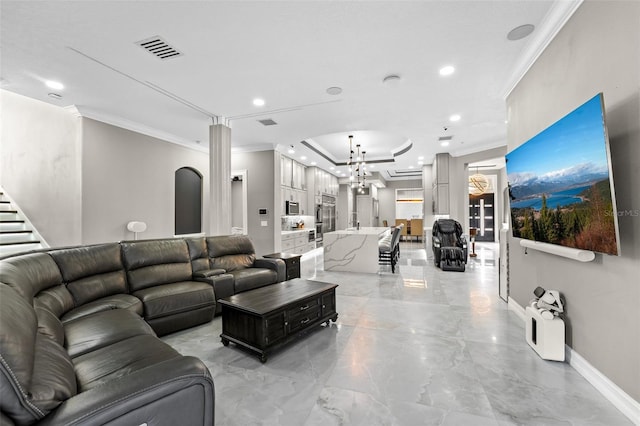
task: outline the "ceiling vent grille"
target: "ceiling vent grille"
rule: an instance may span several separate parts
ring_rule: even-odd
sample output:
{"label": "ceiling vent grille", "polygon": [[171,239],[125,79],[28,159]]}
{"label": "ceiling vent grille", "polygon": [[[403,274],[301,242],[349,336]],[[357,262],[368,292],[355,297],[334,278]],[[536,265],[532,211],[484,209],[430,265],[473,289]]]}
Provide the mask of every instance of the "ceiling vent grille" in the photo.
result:
{"label": "ceiling vent grille", "polygon": [[438,141],[442,142],[443,141],[451,141],[453,137],[454,136],[440,136],[438,139]]}
{"label": "ceiling vent grille", "polygon": [[269,126],[276,125],[278,124],[273,120],[269,118],[269,119],[258,120],[259,122],[265,126]]}
{"label": "ceiling vent grille", "polygon": [[155,56],[163,60],[164,60],[184,55],[182,53],[170,45],[159,36],[155,36],[135,43]]}

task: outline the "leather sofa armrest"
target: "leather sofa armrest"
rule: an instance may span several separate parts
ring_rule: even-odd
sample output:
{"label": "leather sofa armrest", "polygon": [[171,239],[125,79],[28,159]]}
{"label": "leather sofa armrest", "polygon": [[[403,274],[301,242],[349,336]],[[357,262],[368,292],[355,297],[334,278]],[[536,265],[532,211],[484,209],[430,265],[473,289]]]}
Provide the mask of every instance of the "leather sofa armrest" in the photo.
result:
{"label": "leather sofa armrest", "polygon": [[194,272],[193,275],[194,278],[207,278],[213,276],[220,275],[226,273],[226,269],[212,269],[208,270],[205,270]]}
{"label": "leather sofa armrest", "polygon": [[273,259],[259,258],[261,259],[256,259],[253,266],[260,268],[267,268],[276,271],[277,275],[277,282],[281,282],[286,280],[286,265],[284,261],[280,259]]}
{"label": "leather sofa armrest", "polygon": [[173,358],[164,362],[156,364],[78,394],[64,402],[53,412],[41,420],[41,425],[92,425],[109,423],[113,421],[129,424],[199,424],[212,425],[214,421],[214,386],[210,373],[204,364],[197,358],[185,356]]}

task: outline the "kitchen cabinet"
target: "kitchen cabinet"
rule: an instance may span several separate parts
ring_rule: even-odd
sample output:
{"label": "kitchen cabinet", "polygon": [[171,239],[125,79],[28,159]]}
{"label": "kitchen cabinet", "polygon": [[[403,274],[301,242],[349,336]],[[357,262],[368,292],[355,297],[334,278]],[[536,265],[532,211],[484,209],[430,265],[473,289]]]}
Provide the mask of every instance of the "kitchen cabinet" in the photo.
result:
{"label": "kitchen cabinet", "polygon": [[281,158],[281,184],[290,187],[292,186],[293,172],[293,160],[287,157],[283,156]]}
{"label": "kitchen cabinet", "polygon": [[314,196],[320,196],[324,194],[338,196],[338,178],[332,174],[316,167],[312,170],[307,172],[307,187]]}
{"label": "kitchen cabinet", "polygon": [[309,230],[305,229],[304,230],[294,231],[283,231],[281,235],[281,252],[295,254],[303,254],[315,249],[315,241],[309,241]]}
{"label": "kitchen cabinet", "polygon": [[281,156],[281,178],[280,185],[303,190],[307,188],[306,170],[306,166],[286,156]]}

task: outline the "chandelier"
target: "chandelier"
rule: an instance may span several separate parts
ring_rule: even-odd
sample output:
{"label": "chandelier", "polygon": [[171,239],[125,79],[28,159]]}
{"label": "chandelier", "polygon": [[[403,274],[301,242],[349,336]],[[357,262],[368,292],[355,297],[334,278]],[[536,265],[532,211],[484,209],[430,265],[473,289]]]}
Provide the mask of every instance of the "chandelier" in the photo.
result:
{"label": "chandelier", "polygon": [[481,195],[485,193],[489,189],[490,183],[487,177],[483,174],[479,174],[476,167],[476,173],[470,176],[469,177],[469,193],[473,195]]}
{"label": "chandelier", "polygon": [[[364,189],[366,184],[366,164],[365,159],[366,151],[360,151],[361,144],[356,144],[356,152],[353,148],[353,136],[349,134],[349,159],[347,163],[349,168],[351,187],[353,188],[357,188],[359,193],[364,193]],[[354,161],[354,153],[355,155],[355,164]]]}

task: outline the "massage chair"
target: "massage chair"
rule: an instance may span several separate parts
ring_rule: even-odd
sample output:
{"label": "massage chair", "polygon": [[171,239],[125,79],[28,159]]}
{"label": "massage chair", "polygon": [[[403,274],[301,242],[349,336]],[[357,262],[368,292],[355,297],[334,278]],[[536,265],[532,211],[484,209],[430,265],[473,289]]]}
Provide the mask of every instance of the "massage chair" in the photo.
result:
{"label": "massage chair", "polygon": [[466,238],[462,234],[462,227],[459,222],[452,219],[439,219],[434,222],[432,229],[432,246],[435,265],[445,271],[455,271],[464,272],[467,261],[468,251]]}

